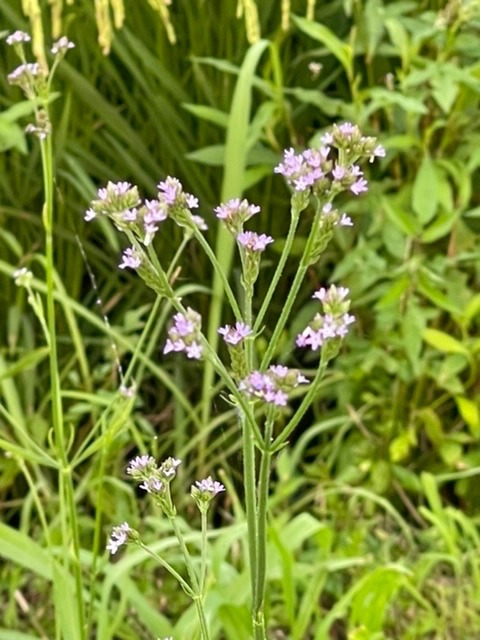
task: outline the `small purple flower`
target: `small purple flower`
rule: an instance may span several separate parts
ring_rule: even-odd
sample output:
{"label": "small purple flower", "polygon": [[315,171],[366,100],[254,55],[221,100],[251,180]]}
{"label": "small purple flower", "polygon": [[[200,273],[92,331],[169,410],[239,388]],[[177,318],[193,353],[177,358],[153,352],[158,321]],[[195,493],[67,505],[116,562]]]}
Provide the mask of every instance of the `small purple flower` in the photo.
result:
{"label": "small purple flower", "polygon": [[308,379],[297,370],[288,368],[281,365],[272,365],[266,372],[255,371],[251,372],[247,377],[240,382],[239,389],[251,397],[260,399],[267,403],[280,407],[286,406],[288,399],[288,393],[299,385],[309,383]]}
{"label": "small purple flower", "polygon": [[228,230],[234,235],[236,235],[242,231],[244,223],[260,211],[260,207],[249,203],[246,199],[240,200],[238,197],[221,204],[214,209],[217,218],[223,221]]}
{"label": "small purple flower", "polygon": [[113,555],[116,553],[120,546],[127,543],[129,539],[136,533],[133,529],[131,529],[127,522],[125,522],[119,526],[113,527],[112,532],[105,548]]}
{"label": "small purple flower", "polygon": [[182,462],[182,460],[171,457],[169,457],[163,461],[159,468],[159,474],[163,477],[165,481],[170,482],[176,475],[176,471],[178,467]]}
{"label": "small purple flower", "polygon": [[22,86],[30,82],[34,78],[41,76],[43,73],[41,68],[38,63],[24,63],[15,68],[7,77],[9,84],[18,84]]}
{"label": "small purple flower", "polygon": [[164,481],[163,483],[158,477],[152,476],[145,479],[142,484],[139,485],[139,488],[144,490],[150,494],[156,495],[164,493],[165,487]]}
{"label": "small purple flower", "polygon": [[237,235],[237,242],[248,250],[255,252],[261,252],[265,250],[266,246],[274,241],[272,237],[265,234],[260,235],[254,232],[249,231],[244,231]]}
{"label": "small purple flower", "polygon": [[319,149],[309,149],[305,150],[300,154],[295,154],[293,148],[284,151],[284,161],[274,168],[274,172],[282,174],[286,179],[287,183],[296,191],[302,192],[314,188],[324,177],[329,164],[328,157],[330,150],[327,146]]}
{"label": "small purple flower", "polygon": [[[223,484],[217,481],[213,481],[210,475],[207,478],[200,481],[195,481],[196,486],[200,492],[209,494],[209,496],[214,497],[219,493],[225,491],[225,488]],[[192,485],[192,489],[195,487]]]}
{"label": "small purple flower", "polygon": [[375,159],[376,157],[380,157],[382,158],[386,156],[386,152],[384,147],[380,145],[379,145],[377,146],[376,146],[372,153],[372,154],[369,159],[369,162],[372,163]]}
{"label": "small purple flower", "polygon": [[191,495],[200,511],[206,514],[213,498],[219,493],[225,491],[224,485],[217,481],[214,481],[210,476],[200,481],[196,481],[194,485],[191,486]]}
{"label": "small purple flower", "polygon": [[361,177],[355,182],[350,186],[350,190],[356,195],[359,195],[360,193],[368,191],[367,182],[363,177]]}
{"label": "small purple flower", "polygon": [[340,226],[353,226],[353,222],[352,220],[349,216],[344,213],[341,216],[341,217],[337,224]]}
{"label": "small purple flower", "polygon": [[122,256],[122,261],[119,265],[119,268],[123,269],[127,268],[136,269],[141,266],[142,260],[140,255],[135,247],[130,247],[125,250]]}
{"label": "small purple flower", "polygon": [[189,359],[200,359],[203,353],[203,348],[201,342],[201,316],[191,308],[187,308],[186,313],[176,313],[173,318],[174,322],[168,331],[168,337],[163,350],[164,355],[173,351],[176,352],[184,351]]}
{"label": "small purple flower", "polygon": [[314,293],[312,297],[321,301],[324,314],[317,313],[314,318],[304,330],[304,331],[297,336],[296,343],[298,347],[309,347],[314,351],[320,348],[326,341],[339,338],[342,339],[347,335],[349,325],[355,321],[354,317],[347,312],[350,306],[350,299],[348,301],[349,289],[344,287],[338,287],[332,285],[327,289],[323,287]]}
{"label": "small purple flower", "polygon": [[237,321],[234,328],[227,325],[218,329],[218,333],[223,336],[224,340],[226,343],[234,346],[238,344],[242,341],[249,335],[252,333],[252,329],[246,324],[240,321]]}
{"label": "small purple flower", "polygon": [[70,49],[74,48],[75,44],[69,40],[66,36],[62,36],[58,41],[56,41],[53,45],[51,49],[51,53],[55,55],[60,54],[64,54]]}
{"label": "small purple flower", "polygon": [[6,38],[6,43],[9,45],[14,45],[29,42],[31,41],[31,37],[28,33],[18,30],[11,34]]}
{"label": "small purple flower", "polygon": [[152,456],[146,455],[138,456],[131,460],[127,468],[127,474],[131,475],[134,477],[142,477],[146,474],[150,474],[153,471],[157,469],[157,465],[155,460]]}

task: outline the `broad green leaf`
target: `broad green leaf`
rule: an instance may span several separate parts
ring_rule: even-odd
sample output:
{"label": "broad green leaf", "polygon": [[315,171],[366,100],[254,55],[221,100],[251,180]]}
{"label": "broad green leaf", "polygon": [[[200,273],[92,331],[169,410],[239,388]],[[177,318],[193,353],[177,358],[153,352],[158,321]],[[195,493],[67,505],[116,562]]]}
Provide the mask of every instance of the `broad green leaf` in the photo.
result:
{"label": "broad green leaf", "polygon": [[391,200],[393,199],[386,197],[381,197],[380,202],[389,220],[394,224],[410,238],[416,237],[420,233],[421,229],[417,219],[409,212],[396,203]]}
{"label": "broad green leaf", "polygon": [[476,402],[467,398],[464,396],[457,396],[455,399],[461,416],[468,426],[472,436],[476,437],[480,436],[480,415],[478,406]]}
{"label": "broad green leaf", "polygon": [[444,353],[456,353],[468,355],[469,353],[465,346],[460,342],[445,332],[435,329],[428,328],[423,331],[422,336],[425,342],[436,349]]}
{"label": "broad green leaf", "polygon": [[23,371],[31,368],[49,356],[49,347],[41,347],[28,353],[15,362],[8,366],[2,371],[0,373],[0,380],[5,378],[12,377]]}
{"label": "broad green leaf", "polygon": [[182,105],[185,110],[190,112],[198,118],[214,124],[226,130],[228,123],[228,114],[218,109],[205,105],[200,105],[185,103]]}
{"label": "broad green leaf", "polygon": [[418,419],[424,426],[427,436],[434,446],[439,446],[444,439],[444,435],[440,418],[433,408],[429,407],[423,407],[418,413]]}
{"label": "broad green leaf", "polygon": [[423,103],[422,99],[404,95],[400,92],[387,90],[382,88],[375,88],[369,91],[372,101],[370,108],[375,110],[382,107],[384,108],[394,106],[401,108],[405,113],[410,114],[424,115],[428,113],[428,109]]}
{"label": "broad green leaf", "polygon": [[0,152],[3,152],[9,149],[16,149],[23,154],[27,154],[27,146],[25,136],[24,129],[14,122],[10,122],[1,117],[4,114],[0,114]]}
{"label": "broad green leaf", "polygon": [[438,203],[437,186],[437,176],[434,163],[432,159],[426,156],[423,160],[418,171],[414,182],[412,196],[412,206],[421,224],[427,224],[435,215]]}
{"label": "broad green leaf", "polygon": [[449,439],[445,439],[440,445],[438,450],[441,457],[444,462],[450,467],[455,468],[461,459],[463,451],[462,445]]}
{"label": "broad green leaf", "polygon": [[52,580],[53,576],[50,556],[41,546],[21,531],[12,528],[0,522],[0,556],[16,565],[24,568],[48,580]]}
{"label": "broad green leaf", "polygon": [[225,154],[225,145],[211,145],[186,154],[186,157],[190,160],[203,164],[211,166],[221,166],[224,164]]}
{"label": "broad green leaf", "polygon": [[457,214],[455,210],[450,210],[442,214],[435,218],[435,220],[425,229],[421,235],[421,242],[428,243],[434,242],[450,233],[457,219]]}
{"label": "broad green leaf", "polygon": [[405,569],[397,567],[379,567],[375,569],[361,580],[361,584],[353,596],[351,605],[350,624],[364,626],[371,634],[381,631],[389,606],[394,595],[404,583],[407,573]]}
{"label": "broad green leaf", "polygon": [[349,79],[353,77],[353,54],[351,46],[345,43],[341,40],[329,29],[324,25],[296,16],[292,16],[293,23],[304,33],[313,39],[322,43],[337,59],[343,67]]}

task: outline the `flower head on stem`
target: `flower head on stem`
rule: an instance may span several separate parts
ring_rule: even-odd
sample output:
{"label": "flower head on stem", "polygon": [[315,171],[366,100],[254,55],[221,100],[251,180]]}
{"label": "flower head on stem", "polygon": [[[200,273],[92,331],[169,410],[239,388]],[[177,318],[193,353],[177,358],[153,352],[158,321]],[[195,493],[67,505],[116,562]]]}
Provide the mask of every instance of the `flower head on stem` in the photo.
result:
{"label": "flower head on stem", "polygon": [[347,335],[349,325],[355,321],[354,316],[348,313],[350,305],[350,300],[348,299],[349,289],[344,287],[337,287],[333,284],[327,289],[323,287],[316,292],[312,296],[322,302],[323,314],[317,313],[314,318],[304,330],[304,331],[297,336],[296,344],[300,347],[310,347],[314,352],[329,341],[334,341],[336,346]]}
{"label": "flower head on stem", "polygon": [[243,231],[243,224],[254,215],[260,212],[260,207],[249,203],[246,199],[241,200],[236,198],[223,203],[214,209],[215,212],[218,219],[222,220],[227,228],[235,237]]}
{"label": "flower head on stem", "polygon": [[191,494],[201,512],[207,512],[213,498],[219,493],[225,491],[224,485],[208,476],[208,477],[200,481],[196,481],[194,485],[191,486]]}
{"label": "flower head on stem", "polygon": [[301,384],[308,384],[308,379],[295,369],[290,369],[281,365],[271,365],[266,372],[254,371],[239,383],[239,389],[251,397],[260,399],[267,403],[280,407],[286,406],[289,392],[297,387]]}
{"label": "flower head on stem", "polygon": [[186,313],[176,313],[173,318],[174,322],[168,331],[168,337],[162,353],[166,354],[172,351],[177,352],[184,351],[189,359],[201,359],[203,352],[203,348],[201,342],[201,316],[188,306]]}
{"label": "flower head on stem", "polygon": [[138,532],[130,527],[126,521],[120,525],[113,527],[112,532],[107,543],[106,548],[112,555],[115,555],[119,548],[130,541],[138,541],[139,537]]}

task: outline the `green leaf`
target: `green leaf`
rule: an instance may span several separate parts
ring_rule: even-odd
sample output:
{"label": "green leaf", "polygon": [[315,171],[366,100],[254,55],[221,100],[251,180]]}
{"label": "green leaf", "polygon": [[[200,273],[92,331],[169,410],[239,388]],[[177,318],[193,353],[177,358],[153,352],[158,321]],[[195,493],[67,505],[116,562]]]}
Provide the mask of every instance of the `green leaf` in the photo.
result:
{"label": "green leaf", "polygon": [[480,436],[480,417],[478,405],[474,401],[469,399],[464,396],[456,396],[455,399],[460,414],[467,425],[473,437],[477,437]]}
{"label": "green leaf", "polygon": [[454,469],[461,459],[463,451],[462,445],[458,443],[448,439],[442,442],[438,450],[440,455],[442,459],[449,467],[454,467]]}
{"label": "green leaf", "polygon": [[421,228],[418,222],[412,214],[404,209],[390,198],[385,196],[380,199],[381,205],[390,221],[394,224],[410,238],[416,237],[420,233]]}
{"label": "green leaf", "polygon": [[341,40],[329,29],[324,25],[293,15],[292,19],[295,25],[304,33],[313,39],[322,43],[337,59],[343,67],[349,79],[353,77],[353,54],[352,47],[346,44]]}
{"label": "green leaf", "polygon": [[423,332],[422,336],[425,342],[434,348],[444,353],[456,353],[468,355],[470,354],[464,345],[456,339],[444,332],[436,329],[427,328]]}
{"label": "green leaf", "polygon": [[225,145],[211,145],[186,154],[186,157],[190,160],[209,166],[221,166],[224,164],[225,154]]}
{"label": "green leaf", "polygon": [[5,378],[12,377],[25,370],[30,369],[47,357],[49,353],[49,347],[40,347],[40,348],[33,350],[22,357],[14,363],[8,366],[4,370],[0,372],[0,380]]}
{"label": "green leaf", "polygon": [[436,212],[438,202],[437,187],[437,176],[434,163],[432,159],[426,156],[423,160],[418,171],[414,182],[412,196],[412,207],[422,225],[427,223],[432,219]]}
{"label": "green leaf", "polygon": [[24,130],[18,124],[10,122],[1,116],[4,114],[0,114],[0,152],[3,152],[9,149],[16,149],[23,154],[27,154],[27,147]]}
{"label": "green leaf", "polygon": [[394,595],[400,588],[404,584],[407,572],[403,567],[397,566],[393,567],[378,567],[360,581],[360,585],[352,599],[350,619],[350,625],[363,626],[371,633],[381,632],[390,603]]}
{"label": "green leaf", "polygon": [[185,103],[182,105],[185,110],[190,112],[198,118],[216,125],[226,130],[228,123],[228,114],[218,109],[209,106]]}
{"label": "green leaf", "polygon": [[44,549],[25,534],[0,522],[0,556],[10,561],[16,565],[21,566],[50,581],[53,577],[50,558]]}

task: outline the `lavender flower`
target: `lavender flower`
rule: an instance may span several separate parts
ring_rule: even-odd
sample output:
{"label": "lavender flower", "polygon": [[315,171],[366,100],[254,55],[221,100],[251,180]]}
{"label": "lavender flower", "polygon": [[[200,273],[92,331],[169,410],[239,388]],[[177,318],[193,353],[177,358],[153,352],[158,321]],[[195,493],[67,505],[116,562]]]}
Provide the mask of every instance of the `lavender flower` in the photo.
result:
{"label": "lavender flower", "polygon": [[151,474],[157,470],[157,465],[155,459],[151,456],[144,454],[144,455],[136,457],[130,461],[127,470],[127,474],[131,475],[134,479],[140,479],[145,477],[149,477]]}
{"label": "lavender flower", "polygon": [[114,183],[109,181],[106,187],[98,189],[96,199],[92,201],[91,206],[85,214],[85,220],[89,221],[98,216],[106,216],[110,217],[119,230],[124,231],[132,227],[132,220],[136,220],[137,215],[136,208],[141,203],[137,187],[125,181]]}
{"label": "lavender flower", "polygon": [[113,527],[112,532],[105,548],[113,555],[116,553],[120,546],[127,543],[130,539],[135,539],[139,536],[135,530],[131,529],[127,522],[125,522],[118,526]]}
{"label": "lavender flower", "polygon": [[227,203],[223,203],[214,209],[215,212],[218,219],[222,220],[230,232],[236,236],[243,230],[244,223],[260,211],[260,207],[249,203],[246,199],[241,200],[237,198],[235,199],[230,199]]}
{"label": "lavender flower", "polygon": [[172,351],[177,352],[184,351],[189,359],[200,359],[203,353],[203,348],[201,344],[201,316],[191,308],[187,308],[186,313],[177,313],[174,317],[174,323],[168,331],[168,338],[164,347],[163,353],[166,354]]}
{"label": "lavender flower", "polygon": [[69,40],[66,36],[62,36],[59,40],[54,43],[51,49],[51,53],[55,55],[64,55],[70,49],[74,48],[75,44]]}
{"label": "lavender flower", "polygon": [[137,269],[141,266],[142,262],[141,256],[135,247],[130,247],[125,250],[122,256],[122,261],[119,265],[119,268],[124,269],[126,268]]}
{"label": "lavender flower", "polygon": [[308,379],[297,370],[288,368],[280,365],[272,365],[266,372],[254,371],[248,375],[245,379],[240,382],[239,389],[251,397],[260,399],[267,403],[280,407],[286,406],[288,398],[288,393],[300,384],[308,383]]}
{"label": "lavender flower", "polygon": [[301,192],[318,188],[325,183],[325,177],[331,166],[331,161],[327,160],[331,149],[326,146],[317,149],[307,149],[300,154],[296,154],[293,148],[284,151],[284,161],[274,168],[274,172],[279,173],[285,177],[288,184],[296,191]]}
{"label": "lavender flower", "polygon": [[258,234],[254,232],[249,231],[245,231],[237,234],[237,242],[248,250],[254,252],[261,252],[265,250],[266,246],[274,241],[272,237],[265,234]]}
{"label": "lavender flower", "polygon": [[[213,497],[219,493],[225,491],[224,485],[217,481],[212,480],[211,476],[207,477],[207,478],[200,481],[195,481],[196,488],[203,493],[207,493]],[[192,484],[192,490],[195,488]]]}
{"label": "lavender flower", "polygon": [[235,346],[244,340],[247,336],[252,334],[252,329],[246,324],[240,321],[237,321],[234,328],[227,325],[218,329],[218,333],[223,336],[224,340],[227,344]]}
{"label": "lavender flower", "polygon": [[191,210],[198,208],[199,204],[197,198],[191,194],[184,192],[181,182],[176,178],[169,176],[166,179],[158,184],[158,200],[166,207],[169,216],[180,226],[190,228],[205,228],[206,224],[200,216],[193,216]]}
{"label": "lavender flower", "polygon": [[10,46],[27,42],[31,42],[31,38],[28,33],[18,30],[11,34],[6,38],[6,43]]}
{"label": "lavender flower", "polygon": [[43,75],[42,69],[38,63],[23,63],[14,69],[7,77],[9,83],[13,85],[16,84],[20,85],[23,89],[27,82],[31,83],[32,79],[39,77]]}
{"label": "lavender flower", "polygon": [[324,313],[323,314],[317,313],[312,321],[297,337],[296,344],[300,347],[310,347],[314,352],[324,345],[327,341],[337,339],[342,339],[347,335],[349,325],[355,321],[355,317],[348,313],[350,305],[350,300],[348,300],[349,289],[344,287],[338,287],[331,285],[330,289],[322,288],[313,294],[313,297],[321,301]]}
{"label": "lavender flower", "polygon": [[191,494],[201,512],[206,513],[213,498],[219,493],[225,491],[224,485],[217,481],[214,481],[210,476],[200,481],[196,481],[195,484],[191,486]]}

